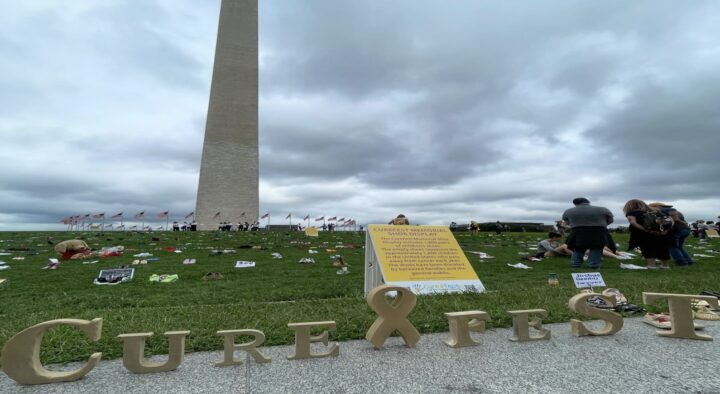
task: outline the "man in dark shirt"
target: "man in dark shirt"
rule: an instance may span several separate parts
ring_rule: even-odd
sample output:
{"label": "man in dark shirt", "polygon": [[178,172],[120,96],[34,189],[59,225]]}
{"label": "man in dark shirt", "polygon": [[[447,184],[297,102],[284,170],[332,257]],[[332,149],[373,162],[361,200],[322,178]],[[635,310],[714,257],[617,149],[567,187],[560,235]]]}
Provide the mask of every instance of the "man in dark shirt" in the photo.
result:
{"label": "man in dark shirt", "polygon": [[571,267],[581,267],[585,251],[589,250],[588,263],[588,268],[599,268],[601,263],[601,259],[603,248],[607,242],[608,236],[607,226],[613,222],[613,215],[606,207],[591,206],[589,200],[585,198],[577,198],[573,200],[574,207],[565,211],[562,216],[562,220],[569,225],[571,229],[571,233],[567,240],[567,245],[573,252],[571,259]]}

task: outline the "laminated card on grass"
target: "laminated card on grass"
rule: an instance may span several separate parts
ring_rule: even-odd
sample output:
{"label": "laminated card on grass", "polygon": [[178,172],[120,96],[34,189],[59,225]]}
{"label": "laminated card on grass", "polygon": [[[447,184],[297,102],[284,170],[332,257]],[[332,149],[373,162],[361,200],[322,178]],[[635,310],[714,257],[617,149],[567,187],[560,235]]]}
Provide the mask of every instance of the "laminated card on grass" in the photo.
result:
{"label": "laminated card on grass", "polygon": [[365,256],[365,294],[382,283],[410,288],[416,294],[450,293],[457,292],[484,292],[484,287],[447,226],[411,226],[377,225],[368,225]]}

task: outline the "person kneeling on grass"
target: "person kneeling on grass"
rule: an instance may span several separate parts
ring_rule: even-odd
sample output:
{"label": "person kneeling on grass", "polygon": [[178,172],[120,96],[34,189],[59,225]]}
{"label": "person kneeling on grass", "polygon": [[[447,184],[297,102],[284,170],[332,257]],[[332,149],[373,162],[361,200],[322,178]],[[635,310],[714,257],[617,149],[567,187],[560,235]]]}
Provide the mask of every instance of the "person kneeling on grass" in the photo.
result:
{"label": "person kneeling on grass", "polygon": [[59,243],[55,245],[54,250],[61,255],[62,260],[78,259],[90,257],[91,255],[90,249],[86,242],[81,240],[67,240]]}
{"label": "person kneeling on grass", "polygon": [[567,256],[572,256],[572,251],[568,248],[566,244],[560,244],[561,235],[556,232],[548,232],[548,239],[543,240],[538,243],[537,248],[537,253],[535,257],[540,258],[550,257]]}

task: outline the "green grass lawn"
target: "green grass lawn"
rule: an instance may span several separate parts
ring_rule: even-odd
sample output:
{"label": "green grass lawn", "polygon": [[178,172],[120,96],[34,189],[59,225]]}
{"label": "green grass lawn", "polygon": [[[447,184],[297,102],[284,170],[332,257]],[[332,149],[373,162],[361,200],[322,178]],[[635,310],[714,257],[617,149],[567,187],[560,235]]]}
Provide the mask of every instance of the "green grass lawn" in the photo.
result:
{"label": "green grass lawn", "polygon": [[[268,345],[292,344],[294,333],[286,325],[292,322],[335,320],[338,329],[330,335],[333,340],[361,339],[376,317],[364,300],[363,289],[364,233],[349,232],[321,233],[319,238],[308,238],[300,233],[264,232],[253,233],[181,232],[138,233],[126,232],[87,233],[0,232],[0,250],[13,255],[0,256],[12,269],[0,271],[0,277],[11,280],[0,288],[0,345],[25,328],[44,321],[60,318],[103,319],[103,334],[99,343],[89,343],[77,329],[54,328],[45,338],[41,358],[46,364],[86,359],[91,352],[101,351],[105,359],[119,358],[122,353],[122,343],[116,338],[117,334],[153,331],[156,335],[148,340],[146,354],[165,354],[168,348],[162,332],[186,329],[191,331],[186,344],[187,352],[222,349],[222,339],[214,333],[219,330],[251,328],[264,331]],[[565,322],[575,316],[567,308],[567,300],[577,292],[570,276],[569,259],[558,258],[531,264],[532,270],[520,270],[505,265],[519,262],[519,253],[534,253],[531,249],[545,234],[535,233],[480,234],[456,233],[457,239],[464,251],[484,251],[496,259],[481,261],[473,254],[467,256],[487,290],[485,294],[457,294],[420,297],[410,319],[421,333],[448,331],[444,312],[478,310],[489,312],[492,318],[489,327],[510,327],[512,322],[507,310],[537,308],[545,309],[550,313],[545,322]],[[715,256],[695,259],[700,262],[691,268],[653,271],[620,269],[618,260],[605,259],[601,272],[608,286],[619,288],[632,303],[640,304],[642,291],[696,294],[702,290],[720,290],[720,239],[700,244],[690,237],[688,251]],[[56,241],[82,237],[94,248],[122,245],[126,247],[125,256],[104,258],[97,264],[85,265],[80,261],[66,261],[56,270],[42,270],[50,257],[57,257],[46,239],[50,235]],[[139,252],[149,252],[161,260],[136,266],[134,281],[114,286],[99,286],[92,283],[100,269],[129,265]],[[329,256],[340,253],[351,266],[349,275],[338,276]],[[148,282],[150,274],[179,274],[179,281],[169,284]],[[235,260],[248,260],[257,262],[256,268],[233,269]],[[560,277],[560,288],[549,288],[546,277],[553,271]],[[205,272],[221,272],[225,279],[218,281],[202,281]],[[218,256],[210,255],[211,249],[235,249],[237,253]],[[313,257],[317,264],[297,264],[301,257]],[[623,250],[627,243],[627,235],[615,235]],[[197,258],[196,265],[182,265],[185,258]],[[270,257],[273,252],[280,252],[285,258],[276,261]],[[184,252],[173,253],[162,250],[169,245]],[[647,307],[658,312],[666,306],[658,304]],[[315,248],[320,253],[308,254],[309,248]],[[628,262],[643,265],[639,258]],[[12,260],[21,255],[25,260]]]}

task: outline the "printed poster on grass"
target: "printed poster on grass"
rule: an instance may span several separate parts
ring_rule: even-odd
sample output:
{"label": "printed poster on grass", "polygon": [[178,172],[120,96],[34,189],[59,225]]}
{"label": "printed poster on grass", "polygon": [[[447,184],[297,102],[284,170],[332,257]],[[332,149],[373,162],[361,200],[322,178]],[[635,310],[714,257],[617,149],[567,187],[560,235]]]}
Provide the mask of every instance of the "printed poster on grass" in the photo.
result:
{"label": "printed poster on grass", "polygon": [[[368,225],[368,243],[366,247],[366,290],[382,283],[410,288],[415,294],[449,293],[458,292],[484,292],[484,287],[450,230],[445,226],[414,226]],[[380,272],[367,272],[373,268]]]}

